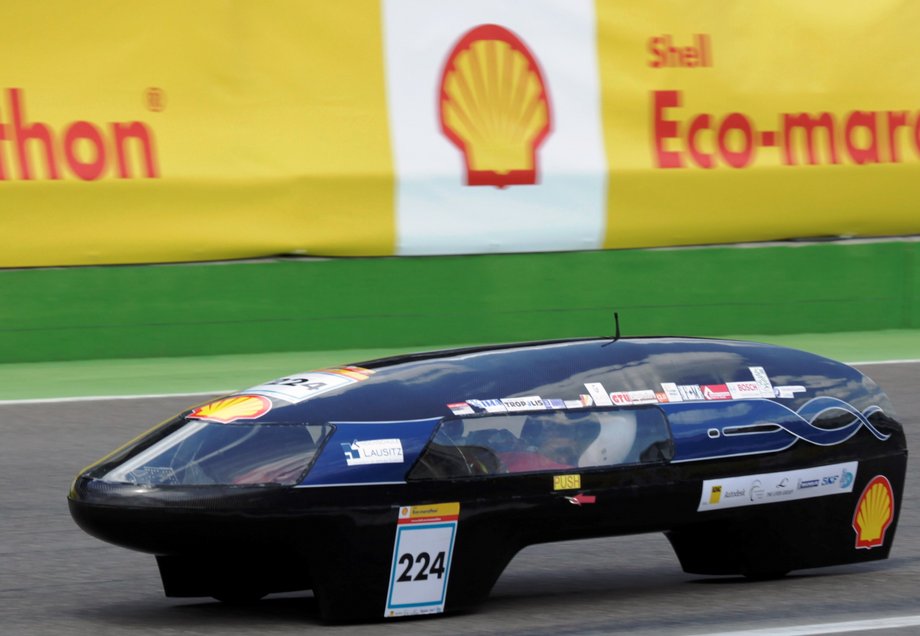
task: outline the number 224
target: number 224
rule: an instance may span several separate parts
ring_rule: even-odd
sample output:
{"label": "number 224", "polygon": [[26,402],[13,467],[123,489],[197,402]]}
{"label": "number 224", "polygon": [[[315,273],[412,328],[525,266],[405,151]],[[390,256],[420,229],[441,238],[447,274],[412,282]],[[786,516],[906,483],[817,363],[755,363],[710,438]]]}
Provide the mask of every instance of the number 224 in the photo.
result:
{"label": "number 224", "polygon": [[[442,578],[445,570],[445,552],[442,551],[436,554],[433,561],[427,552],[421,552],[415,556],[410,553],[406,553],[401,556],[398,561],[400,565],[405,565],[405,568],[397,580],[398,582],[419,581],[424,581],[428,579],[429,574],[435,575],[438,579]],[[411,572],[414,565],[419,565],[418,571],[413,578]]]}

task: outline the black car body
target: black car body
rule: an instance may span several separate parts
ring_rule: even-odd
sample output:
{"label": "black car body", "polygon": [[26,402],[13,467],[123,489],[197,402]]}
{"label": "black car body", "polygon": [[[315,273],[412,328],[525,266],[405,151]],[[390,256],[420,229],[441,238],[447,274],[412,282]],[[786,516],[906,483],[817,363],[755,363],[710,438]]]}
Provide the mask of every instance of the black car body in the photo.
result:
{"label": "black car body", "polygon": [[257,598],[271,592],[312,589],[326,620],[359,620],[450,611],[482,601],[512,557],[526,545],[581,538],[664,531],[687,573],[775,577],[792,570],[887,558],[897,526],[907,460],[905,437],[886,396],[872,380],[845,364],[791,349],[747,342],[683,338],[628,338],[554,341],[473,348],[408,355],[285,377],[194,408],[164,423],[79,473],[68,496],[72,515],[82,529],[108,542],[155,554],[167,596],[212,596],[226,600]]}

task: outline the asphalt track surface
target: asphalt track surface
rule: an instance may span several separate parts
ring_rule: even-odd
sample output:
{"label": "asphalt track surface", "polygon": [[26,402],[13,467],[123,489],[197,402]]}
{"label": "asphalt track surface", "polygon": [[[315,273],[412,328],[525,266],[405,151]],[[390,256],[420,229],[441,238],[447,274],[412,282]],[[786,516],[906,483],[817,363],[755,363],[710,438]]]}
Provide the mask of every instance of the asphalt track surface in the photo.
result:
{"label": "asphalt track surface", "polygon": [[247,606],[228,606],[206,599],[168,599],[163,596],[153,557],[110,546],[84,534],[71,521],[65,499],[70,480],[79,469],[143,430],[201,398],[175,397],[0,405],[0,634],[303,634],[307,633],[370,634],[627,634],[686,635],[739,633],[754,629],[786,634],[843,633],[845,627],[789,631],[796,626],[861,621],[869,623],[846,625],[847,634],[920,634],[920,625],[890,628],[882,620],[907,616],[920,623],[920,430],[920,363],[870,365],[861,368],[887,390],[906,430],[912,456],[900,522],[891,558],[887,561],[799,572],[779,581],[749,582],[740,578],[703,577],[684,574],[663,535],[648,535],[534,546],[523,551],[509,567],[478,612],[431,619],[415,619],[358,626],[326,626],[320,622],[310,593],[273,596]]}

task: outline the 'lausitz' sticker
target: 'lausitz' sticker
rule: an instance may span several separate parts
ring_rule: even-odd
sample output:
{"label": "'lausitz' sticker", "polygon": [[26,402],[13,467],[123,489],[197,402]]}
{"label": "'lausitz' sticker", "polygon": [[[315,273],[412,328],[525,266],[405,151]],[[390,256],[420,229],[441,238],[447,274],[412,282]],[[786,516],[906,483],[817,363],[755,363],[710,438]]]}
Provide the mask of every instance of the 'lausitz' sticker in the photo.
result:
{"label": "'lausitz' sticker", "polygon": [[404,463],[403,449],[400,438],[391,438],[393,439],[357,440],[350,443],[341,443],[340,445],[345,456],[347,465],[351,466],[390,463]]}

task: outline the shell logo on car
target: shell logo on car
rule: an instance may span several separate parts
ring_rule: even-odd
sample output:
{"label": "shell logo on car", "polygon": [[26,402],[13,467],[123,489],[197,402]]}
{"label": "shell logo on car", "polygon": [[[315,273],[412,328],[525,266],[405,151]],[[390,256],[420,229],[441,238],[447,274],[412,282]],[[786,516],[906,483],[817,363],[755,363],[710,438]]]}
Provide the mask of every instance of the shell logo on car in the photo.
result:
{"label": "shell logo on car", "polygon": [[440,122],[443,133],[464,153],[467,172],[467,186],[490,185],[502,188],[511,185],[530,185],[538,183],[537,150],[551,130],[551,114],[547,88],[537,61],[523,41],[506,28],[493,24],[484,24],[474,28],[461,37],[447,58],[440,83]]}
{"label": "shell logo on car", "polygon": [[372,369],[368,369],[356,366],[345,366],[339,368],[322,370],[324,371],[322,372],[342,375],[357,381],[362,381],[367,379],[376,372]]}
{"label": "shell logo on car", "polygon": [[238,420],[250,420],[257,419],[270,411],[272,406],[271,401],[266,397],[254,395],[238,395],[217,400],[195,409],[188,415],[188,419],[199,419],[213,421],[226,424]]}
{"label": "shell logo on car", "polygon": [[889,481],[884,475],[878,475],[871,480],[864,490],[857,504],[852,525],[857,534],[856,547],[868,549],[884,545],[885,534],[892,521],[894,514],[893,490]]}

